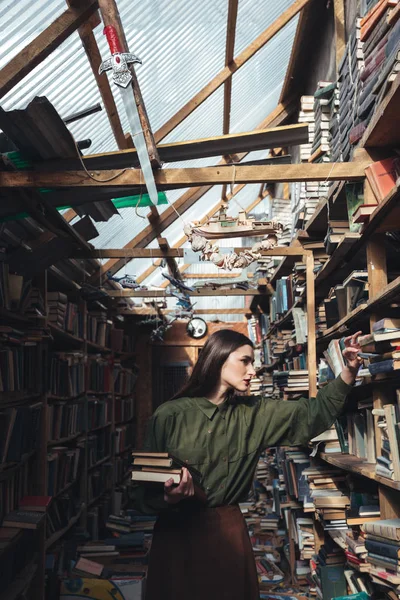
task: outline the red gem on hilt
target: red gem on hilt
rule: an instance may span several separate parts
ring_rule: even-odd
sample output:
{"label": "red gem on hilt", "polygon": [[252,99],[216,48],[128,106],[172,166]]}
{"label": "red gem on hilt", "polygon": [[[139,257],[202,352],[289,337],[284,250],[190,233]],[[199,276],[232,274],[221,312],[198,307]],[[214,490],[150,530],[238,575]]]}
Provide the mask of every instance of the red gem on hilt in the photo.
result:
{"label": "red gem on hilt", "polygon": [[120,57],[117,56],[116,58],[116,62],[119,63],[120,63]]}

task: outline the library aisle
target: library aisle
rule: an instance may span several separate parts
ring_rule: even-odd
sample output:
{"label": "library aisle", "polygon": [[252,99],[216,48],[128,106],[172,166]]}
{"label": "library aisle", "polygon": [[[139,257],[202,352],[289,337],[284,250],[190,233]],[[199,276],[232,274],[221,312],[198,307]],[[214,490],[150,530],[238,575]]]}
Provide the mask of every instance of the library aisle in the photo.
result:
{"label": "library aisle", "polygon": [[3,42],[0,58],[0,600],[181,600],[400,600],[400,0],[222,0],[214,1],[17,0],[0,3]]}

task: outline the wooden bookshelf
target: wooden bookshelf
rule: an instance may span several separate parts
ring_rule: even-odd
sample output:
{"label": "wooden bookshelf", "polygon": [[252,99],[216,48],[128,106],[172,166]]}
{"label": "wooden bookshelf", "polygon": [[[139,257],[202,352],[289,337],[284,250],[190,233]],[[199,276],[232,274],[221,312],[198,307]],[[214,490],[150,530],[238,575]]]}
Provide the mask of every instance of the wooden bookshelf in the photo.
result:
{"label": "wooden bookshelf", "polygon": [[[52,453],[54,447],[61,446],[71,449],[80,448],[80,468],[76,479],[65,484],[55,483],[53,498],[53,502],[57,502],[60,497],[67,494],[80,499],[81,505],[76,514],[72,516],[67,525],[46,539],[44,530],[38,538],[38,545],[31,550],[39,555],[39,559],[35,559],[35,572],[31,577],[25,569],[15,580],[15,597],[23,590],[22,583],[27,586],[29,578],[37,577],[34,584],[38,592],[38,600],[44,597],[44,575],[45,553],[55,544],[61,541],[66,534],[77,524],[85,529],[87,522],[87,511],[103,498],[106,493],[112,494],[116,487],[123,480],[117,481],[115,472],[116,456],[114,449],[115,420],[114,363],[125,356],[124,352],[116,352],[109,347],[86,341],[88,307],[85,301],[76,299],[76,291],[71,289],[71,300],[77,307],[81,322],[82,337],[77,336],[48,322],[46,317],[40,318],[40,324],[44,331],[49,331],[51,335],[44,335],[40,345],[49,361],[53,353],[60,353],[61,356],[78,353],[84,360],[83,373],[78,370],[84,382],[83,389],[77,395],[65,395],[60,384],[59,394],[50,394],[47,386],[39,393],[29,393],[25,390],[14,392],[0,392],[0,407],[7,408],[33,405],[40,403],[42,408],[40,444],[38,448],[23,456],[19,462],[0,465],[0,479],[3,484],[20,469],[28,467],[33,472],[32,485],[26,493],[33,495],[48,495],[48,471],[47,454]],[[85,413],[88,409],[89,395],[102,400],[109,400],[108,417],[106,422],[96,421],[97,426],[89,429],[49,440],[47,423],[51,408],[57,406],[58,411],[67,410],[68,404],[77,403]],[[105,367],[111,369],[109,392],[99,392],[88,389],[89,378],[87,357],[97,355],[108,358]],[[88,438],[92,435],[102,435],[102,431],[109,432],[110,438],[110,452],[91,467],[88,466]],[[99,494],[89,501],[89,476],[107,462],[111,462],[111,487],[108,480]],[[23,315],[2,309],[0,313],[0,320],[15,327],[18,331],[24,331],[32,325],[37,326],[38,320],[31,321]],[[107,327],[112,328],[116,322],[109,310],[102,306],[101,311],[107,312]],[[47,295],[47,277],[42,277],[41,290],[44,299]],[[12,599],[14,587],[8,587],[6,597]],[[133,390],[127,389],[125,394],[120,397],[131,398]],[[136,423],[134,416],[121,424]],[[18,507],[19,496],[12,507]],[[134,353],[126,353],[127,357],[133,358]],[[123,370],[133,373],[132,369]],[[45,311],[48,308],[45,299]]]}
{"label": "wooden bookshelf", "polygon": [[352,455],[347,454],[335,453],[330,454],[324,453],[320,453],[319,456],[326,462],[344,470],[366,477],[395,490],[400,491],[400,481],[395,481],[379,475],[375,473],[375,463],[368,463],[364,460]]}

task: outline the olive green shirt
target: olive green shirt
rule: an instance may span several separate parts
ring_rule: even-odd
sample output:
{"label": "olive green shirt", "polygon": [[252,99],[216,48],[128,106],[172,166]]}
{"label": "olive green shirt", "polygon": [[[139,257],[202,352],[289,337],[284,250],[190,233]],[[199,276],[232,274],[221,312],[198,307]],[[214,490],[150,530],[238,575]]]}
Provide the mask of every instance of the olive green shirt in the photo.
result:
{"label": "olive green shirt", "polygon": [[[149,423],[144,450],[158,452],[167,451],[200,471],[210,507],[236,503],[245,500],[251,486],[260,452],[271,446],[283,446],[304,445],[312,438],[330,427],[343,408],[346,397],[352,388],[339,377],[319,391],[316,398],[289,401],[266,399],[258,397],[238,396],[217,406],[203,397],[191,398],[185,397],[164,403],[156,410]],[[139,486],[132,489],[135,507],[148,515],[172,508],[164,501],[162,489]]]}

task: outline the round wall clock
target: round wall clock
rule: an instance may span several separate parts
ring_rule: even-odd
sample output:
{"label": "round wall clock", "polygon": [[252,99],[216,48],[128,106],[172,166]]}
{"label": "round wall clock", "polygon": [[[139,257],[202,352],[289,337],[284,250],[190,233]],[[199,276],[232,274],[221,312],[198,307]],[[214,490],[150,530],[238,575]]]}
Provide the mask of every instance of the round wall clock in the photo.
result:
{"label": "round wall clock", "polygon": [[207,325],[205,321],[199,317],[194,317],[187,323],[187,333],[195,339],[199,339],[205,336],[207,332]]}

